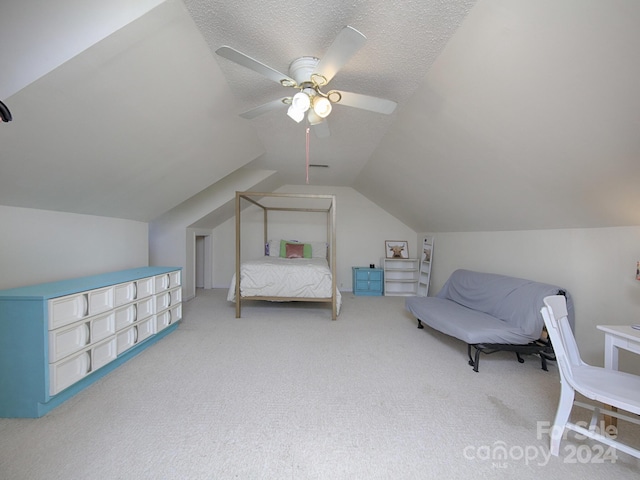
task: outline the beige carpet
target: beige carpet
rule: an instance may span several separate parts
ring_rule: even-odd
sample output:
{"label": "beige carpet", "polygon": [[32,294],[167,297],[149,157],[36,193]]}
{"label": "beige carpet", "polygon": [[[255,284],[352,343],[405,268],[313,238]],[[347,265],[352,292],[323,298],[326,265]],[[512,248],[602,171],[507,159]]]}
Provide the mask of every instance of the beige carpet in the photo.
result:
{"label": "beige carpet", "polygon": [[[464,479],[469,478],[572,479],[597,478],[636,479],[640,473],[640,462],[620,452],[614,460],[603,455],[599,444],[577,440],[571,432],[561,447],[564,456],[548,458],[548,435],[543,432],[555,414],[560,380],[554,363],[548,372],[541,371],[539,359],[530,356],[520,365],[511,352],[482,356],[478,374],[467,365],[465,344],[428,329],[418,330],[416,321],[404,309],[403,297],[357,297],[344,293],[342,311],[337,321],[331,321],[327,304],[247,303],[241,319],[236,319],[234,306],[225,300],[226,290],[198,291],[198,297],[184,305],[184,321],[176,331],[41,419],[0,419],[0,479]],[[640,444],[639,428],[623,424],[621,434]]]}

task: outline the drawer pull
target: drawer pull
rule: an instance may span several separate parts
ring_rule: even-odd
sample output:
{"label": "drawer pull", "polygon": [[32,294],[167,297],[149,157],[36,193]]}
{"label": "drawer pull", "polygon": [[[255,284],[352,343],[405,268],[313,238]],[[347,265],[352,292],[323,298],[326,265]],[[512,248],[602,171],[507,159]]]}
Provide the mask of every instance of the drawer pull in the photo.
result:
{"label": "drawer pull", "polygon": [[91,370],[91,357],[89,352],[88,351],[83,354],[82,359],[82,374],[88,374]]}
{"label": "drawer pull", "polygon": [[83,335],[83,342],[81,342],[85,345],[87,345],[91,342],[90,335],[90,327],[89,323],[85,323],[83,326],[85,327],[82,329]]}
{"label": "drawer pull", "polygon": [[88,294],[83,294],[82,297],[82,310],[81,317],[86,317],[88,314],[89,307]]}

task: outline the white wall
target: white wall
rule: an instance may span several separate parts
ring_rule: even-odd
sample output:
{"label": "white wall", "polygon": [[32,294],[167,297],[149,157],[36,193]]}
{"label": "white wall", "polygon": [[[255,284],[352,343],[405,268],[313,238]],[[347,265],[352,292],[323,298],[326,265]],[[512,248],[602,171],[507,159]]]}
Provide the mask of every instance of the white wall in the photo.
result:
{"label": "white wall", "polygon": [[[297,193],[336,194],[336,241],[337,285],[341,291],[350,291],[352,287],[351,282],[351,266],[367,266],[372,263],[379,267],[380,258],[384,256],[384,240],[408,240],[411,257],[416,255],[416,232],[405,225],[350,187],[332,187],[305,185],[287,185],[276,192]],[[269,230],[269,238],[292,238],[303,241],[323,241],[326,237],[326,215],[315,213],[303,214],[309,221],[301,225],[300,214],[283,212],[281,218],[270,217]],[[217,288],[228,288],[235,269],[235,218],[222,224],[213,230],[213,285]],[[263,239],[261,214],[252,214],[248,209],[242,213],[242,258],[246,260],[263,255]]]}
{"label": "white wall", "polygon": [[0,289],[10,288],[108,272],[148,265],[148,223],[103,217],[4,206],[0,206]]}
{"label": "white wall", "polygon": [[[604,334],[595,328],[599,324],[625,324],[640,323],[640,282],[635,280],[636,263],[640,258],[640,227],[618,227],[612,228],[574,229],[498,232],[442,233],[435,234],[430,295],[437,293],[454,269],[461,268],[511,275],[557,285],[566,288],[574,299],[576,318],[576,337],[584,360],[595,365],[603,365]],[[640,374],[640,358],[632,354],[621,355],[621,368]]]}
{"label": "white wall", "polygon": [[[178,205],[153,221],[149,225],[149,261],[151,266],[173,266],[182,268],[183,300],[189,300],[195,296],[195,236],[200,235],[210,235],[212,229],[204,228],[190,228],[190,226],[206,217],[229,202],[234,202],[236,190],[243,191],[273,175],[273,171],[253,169],[239,169],[228,176]],[[235,252],[235,240],[233,240],[230,252]],[[210,273],[205,265],[205,277],[209,278]],[[213,245],[208,242],[209,248]]]}

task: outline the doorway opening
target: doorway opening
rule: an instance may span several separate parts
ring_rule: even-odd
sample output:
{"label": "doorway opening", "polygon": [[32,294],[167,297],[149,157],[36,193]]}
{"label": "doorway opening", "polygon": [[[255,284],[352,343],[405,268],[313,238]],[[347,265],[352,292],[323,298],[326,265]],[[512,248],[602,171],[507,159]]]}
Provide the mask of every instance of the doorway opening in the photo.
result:
{"label": "doorway opening", "polygon": [[194,279],[195,291],[196,296],[199,289],[212,289],[212,260],[211,235],[195,235],[195,245],[194,247],[195,257]]}

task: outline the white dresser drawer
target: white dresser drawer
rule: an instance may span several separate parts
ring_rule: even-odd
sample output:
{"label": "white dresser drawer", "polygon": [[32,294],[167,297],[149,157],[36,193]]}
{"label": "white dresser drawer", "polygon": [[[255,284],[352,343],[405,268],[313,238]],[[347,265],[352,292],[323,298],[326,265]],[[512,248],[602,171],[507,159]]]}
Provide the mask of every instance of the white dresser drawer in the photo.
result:
{"label": "white dresser drawer", "polygon": [[180,304],[172,306],[170,309],[172,319],[171,323],[174,323],[182,319],[182,305],[180,302]]}
{"label": "white dresser drawer", "polygon": [[156,323],[157,333],[163,330],[169,326],[174,322],[173,315],[169,308],[156,316]]}
{"label": "white dresser drawer", "polygon": [[174,271],[169,273],[169,283],[168,288],[173,288],[179,286],[181,286],[181,271],[177,270],[179,271]]}
{"label": "white dresser drawer", "polygon": [[155,296],[155,311],[160,312],[166,309],[170,306],[171,298],[170,292],[166,291]]}
{"label": "white dresser drawer", "polygon": [[149,318],[141,321],[137,324],[138,330],[138,334],[137,343],[142,341],[148,338],[156,333],[156,318],[157,317],[153,316]]}
{"label": "white dresser drawer", "polygon": [[91,358],[89,350],[82,352],[50,365],[50,395],[54,395],[75,383],[85,377],[91,370]]}
{"label": "white dresser drawer", "polygon": [[170,283],[170,276],[167,272],[167,274],[157,275],[155,278],[155,293],[159,293],[169,289]]}
{"label": "white dresser drawer", "polygon": [[157,332],[159,332],[166,328],[172,324],[179,321],[182,317],[182,304],[177,305],[173,306],[156,315],[156,324]]}
{"label": "white dresser drawer", "polygon": [[133,324],[137,319],[137,304],[131,304],[124,307],[119,308],[114,311],[115,321],[115,330],[117,331],[122,329]]}
{"label": "white dresser drawer", "polygon": [[91,371],[94,371],[109,363],[117,357],[117,349],[116,338],[113,337],[108,340],[97,344],[91,348],[91,353],[92,365]]}
{"label": "white dresser drawer", "polygon": [[137,287],[136,282],[132,281],[114,286],[114,306],[116,307],[130,303],[137,298]]}
{"label": "white dresser drawer", "polygon": [[154,297],[149,297],[144,299],[137,302],[137,320],[141,320],[150,316],[154,314],[156,310],[155,311],[155,306]]}
{"label": "white dresser drawer", "polygon": [[136,281],[137,287],[137,298],[140,299],[148,297],[155,293],[155,281],[154,277],[147,277],[149,278],[140,279]]}
{"label": "white dresser drawer", "polygon": [[48,301],[49,322],[49,329],[52,330],[77,321],[84,318],[88,315],[88,294],[82,293],[52,299]]}
{"label": "white dresser drawer", "polygon": [[170,307],[178,304],[182,302],[181,288],[177,288],[172,290],[161,293],[156,295],[155,308],[156,313],[160,312]]}
{"label": "white dresser drawer", "polygon": [[94,317],[90,319],[91,332],[90,341],[93,343],[100,341],[114,334],[115,332],[115,313],[113,311],[107,314]]}
{"label": "white dresser drawer", "polygon": [[138,333],[137,326],[135,325],[121,331],[116,334],[116,338],[117,356],[123,353],[132,347],[137,343],[138,339]]}
{"label": "white dresser drawer", "polygon": [[173,306],[179,303],[181,303],[182,299],[182,289],[180,288],[175,288],[169,292],[170,294],[170,301],[169,306]]}
{"label": "white dresser drawer", "polygon": [[69,327],[64,327],[59,329],[53,330],[49,332],[49,362],[53,363],[70,355],[86,347],[90,341],[90,322],[81,322]]}
{"label": "white dresser drawer", "polygon": [[88,314],[92,316],[99,313],[105,312],[114,308],[114,290],[112,286],[99,289],[88,291],[88,301],[89,305],[88,310]]}

